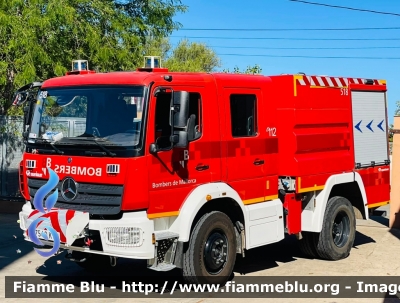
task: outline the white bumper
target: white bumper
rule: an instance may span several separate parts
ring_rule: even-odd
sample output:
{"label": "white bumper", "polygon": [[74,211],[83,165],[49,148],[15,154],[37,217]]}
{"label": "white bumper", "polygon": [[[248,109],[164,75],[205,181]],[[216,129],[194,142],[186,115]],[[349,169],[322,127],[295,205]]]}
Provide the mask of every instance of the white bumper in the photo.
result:
{"label": "white bumper", "polygon": [[[138,212],[124,213],[121,219],[115,220],[89,220],[89,230],[99,230],[103,251],[95,251],[88,248],[74,246],[70,246],[65,243],[59,247],[62,248],[90,253],[101,254],[119,257],[138,259],[150,259],[154,258],[155,252],[155,248],[152,243],[152,239],[154,231],[154,222],[148,219],[146,211],[140,211]],[[23,207],[19,214],[20,228],[24,231],[23,234],[26,241],[31,241],[27,235],[26,231],[29,226],[30,222],[28,218],[33,210],[29,201]],[[42,241],[46,244],[52,245],[52,242]],[[129,241],[129,235],[132,235]]]}
{"label": "white bumper", "polygon": [[[141,212],[124,213],[122,218],[118,220],[89,220],[89,230],[98,230],[100,233],[104,253],[110,255],[136,259],[150,259],[154,258],[154,246],[152,243],[152,235],[154,232],[154,222],[148,219],[146,211],[139,211]],[[136,235],[139,234],[139,239],[138,243],[134,245],[120,244],[110,241],[110,239],[116,231],[120,230],[117,228],[135,228]]]}

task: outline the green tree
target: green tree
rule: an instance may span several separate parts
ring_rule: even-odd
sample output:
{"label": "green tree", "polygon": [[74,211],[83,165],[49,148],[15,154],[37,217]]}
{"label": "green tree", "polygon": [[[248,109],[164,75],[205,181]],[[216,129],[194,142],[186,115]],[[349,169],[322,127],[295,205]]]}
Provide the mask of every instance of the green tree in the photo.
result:
{"label": "green tree", "polygon": [[90,68],[102,71],[134,69],[143,64],[143,56],[148,37],[158,38],[167,37],[174,30],[180,27],[179,23],[172,21],[177,12],[183,12],[187,9],[180,0],[23,0],[1,0],[0,5],[0,114],[4,114],[10,106],[12,95],[15,89],[30,82],[63,75],[70,67],[71,61],[75,59],[88,59]]}
{"label": "green tree", "polygon": [[393,124],[391,124],[389,125],[388,136],[389,142],[393,142],[393,134],[394,136],[393,129],[394,128]]}
{"label": "green tree", "polygon": [[240,67],[235,66],[232,72],[228,69],[224,69],[223,72],[226,73],[244,74],[261,74],[262,70],[262,68],[257,64],[253,65],[255,66],[247,66],[247,68],[246,69],[241,71],[239,68]]}
{"label": "green tree", "polygon": [[396,101],[396,107],[395,111],[394,116],[399,116],[400,114],[400,101]]}
{"label": "green tree", "polygon": [[182,40],[174,49],[170,50],[169,42],[164,41],[163,47],[165,47],[160,49],[161,55],[164,55],[164,61],[163,66],[168,68],[170,71],[189,72],[211,72],[221,65],[220,60],[216,53],[204,43],[190,42],[187,40]]}
{"label": "green tree", "polygon": [[165,37],[161,38],[155,38],[149,39],[144,47],[143,54],[143,56],[160,56],[162,61],[161,63],[163,68],[164,66],[164,60],[166,60],[171,52],[172,48],[169,38],[163,38]]}

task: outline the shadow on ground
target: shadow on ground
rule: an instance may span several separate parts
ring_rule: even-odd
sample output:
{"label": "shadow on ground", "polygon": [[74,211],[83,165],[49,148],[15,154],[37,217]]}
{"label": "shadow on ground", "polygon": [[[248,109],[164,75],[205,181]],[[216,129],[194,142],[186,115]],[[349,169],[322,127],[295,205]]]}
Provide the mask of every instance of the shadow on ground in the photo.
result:
{"label": "shadow on ground", "polygon": [[385,211],[375,211],[373,216],[368,217],[371,219],[369,220],[371,220],[381,224],[382,225],[386,227],[389,227],[389,218],[385,217],[386,213]]}
{"label": "shadow on ground", "polygon": [[33,247],[32,243],[25,241],[22,234],[22,231],[19,226],[18,219],[19,219],[17,214],[0,214],[0,270],[18,260],[33,251]]}
{"label": "shadow on ground", "polygon": [[[246,251],[245,259],[238,255],[234,271],[239,275],[245,275],[277,267],[281,263],[295,262],[299,258],[308,258],[299,250],[295,236],[287,236],[284,240],[276,243]],[[17,215],[8,215],[0,214],[0,269],[4,268],[29,253],[33,251],[33,244],[24,240],[19,227]],[[73,262],[65,259],[66,252],[59,255],[54,256],[46,260],[44,264],[37,269],[37,273],[48,276],[62,275],[82,276],[91,274]],[[180,276],[180,270],[177,269],[167,273],[159,272],[147,269],[146,261],[119,258],[116,266],[108,273],[113,275],[134,276],[146,276],[150,277],[163,276]],[[357,231],[354,244],[354,248],[369,243],[375,243],[374,239],[363,234]],[[400,230],[394,230],[390,231],[400,239]]]}
{"label": "shadow on ground", "polygon": [[[298,248],[295,236],[287,236],[284,240],[280,242],[246,251],[245,259],[237,255],[234,271],[238,276],[245,275],[277,267],[281,263],[295,262],[299,258],[306,258]],[[180,268],[169,272],[158,272],[147,269],[147,264],[145,260],[133,260],[120,258],[115,267],[110,270],[104,271],[99,270],[101,275],[131,277],[147,277],[151,278],[158,277],[173,277],[175,280],[181,276]],[[74,262],[65,259],[65,252],[46,260],[43,266],[37,268],[37,273],[50,277],[51,276],[92,276],[92,273],[84,269]],[[357,231],[354,247],[370,243],[375,243],[373,239]]]}

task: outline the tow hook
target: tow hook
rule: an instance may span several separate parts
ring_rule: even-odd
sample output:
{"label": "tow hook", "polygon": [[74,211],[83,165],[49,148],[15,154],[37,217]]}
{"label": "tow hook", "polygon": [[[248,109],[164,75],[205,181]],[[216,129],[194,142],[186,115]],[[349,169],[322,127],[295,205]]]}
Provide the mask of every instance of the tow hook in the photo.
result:
{"label": "tow hook", "polygon": [[85,238],[84,241],[84,242],[87,247],[91,247],[90,246],[93,242],[94,241],[89,238]]}
{"label": "tow hook", "polygon": [[117,263],[117,258],[113,256],[110,256],[110,265],[113,267],[115,267]]}

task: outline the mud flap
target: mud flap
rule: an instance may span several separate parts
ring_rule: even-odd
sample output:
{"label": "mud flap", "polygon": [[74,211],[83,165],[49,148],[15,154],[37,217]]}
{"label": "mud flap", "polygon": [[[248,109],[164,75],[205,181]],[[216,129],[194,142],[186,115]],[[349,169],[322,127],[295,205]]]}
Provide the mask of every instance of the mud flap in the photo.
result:
{"label": "mud flap", "polygon": [[296,194],[290,193],[289,195],[289,193],[285,195],[284,205],[283,203],[283,205],[286,210],[286,223],[287,233],[290,234],[296,234],[300,232],[301,232],[301,221],[302,207],[302,203],[301,199],[297,199],[297,198]]}

